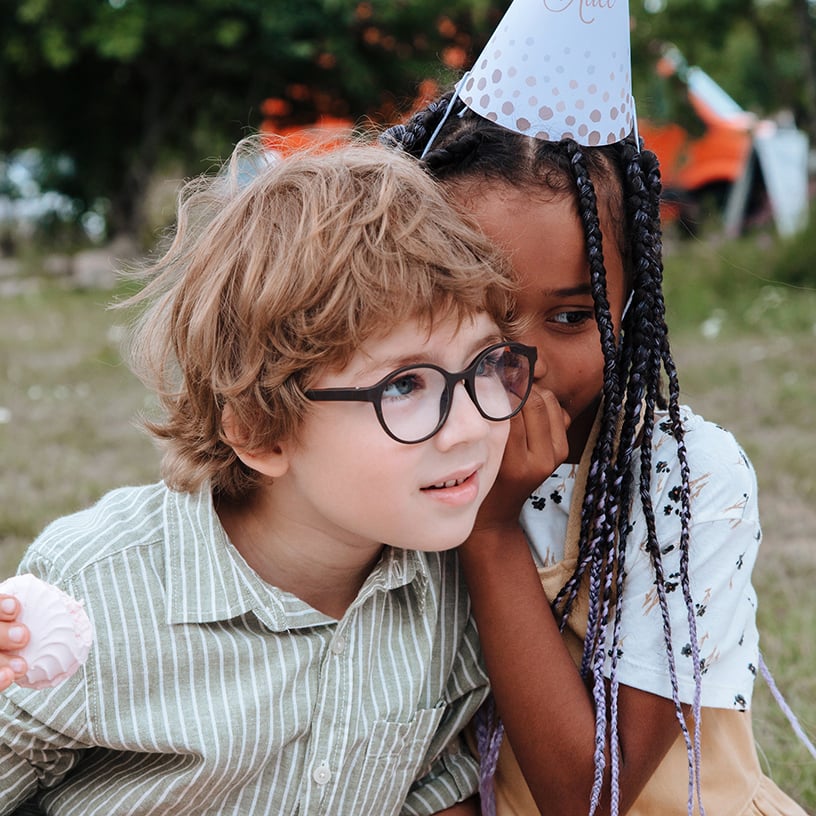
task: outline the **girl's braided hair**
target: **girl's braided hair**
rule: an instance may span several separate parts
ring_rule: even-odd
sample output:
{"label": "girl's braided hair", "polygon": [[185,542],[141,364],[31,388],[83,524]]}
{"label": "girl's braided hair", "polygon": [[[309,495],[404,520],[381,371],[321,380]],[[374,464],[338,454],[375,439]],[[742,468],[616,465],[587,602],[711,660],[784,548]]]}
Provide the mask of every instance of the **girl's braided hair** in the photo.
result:
{"label": "girl's braided hair", "polygon": [[[596,711],[596,769],[589,814],[599,806],[608,746],[612,813],[618,810],[619,790],[618,699],[617,664],[625,567],[624,558],[632,501],[638,495],[646,519],[648,548],[654,569],[677,719],[685,739],[689,762],[689,810],[692,814],[695,785],[699,804],[700,729],[690,735],[681,709],[667,600],[667,589],[650,490],[651,454],[656,409],[668,410],[668,421],[681,465],[681,573],[679,582],[686,603],[696,689],[693,705],[694,721],[699,723],[701,670],[688,573],[690,505],[689,473],[679,403],[679,384],[669,345],[662,288],[662,247],[659,215],[660,175],[654,153],[640,149],[633,137],[613,145],[585,148],[573,141],[547,142],[516,134],[477,115],[457,100],[450,111],[448,94],[407,120],[383,133],[380,142],[421,159],[434,178],[450,182],[493,181],[574,197],[584,233],[595,313],[604,359],[603,397],[598,438],[593,450],[583,505],[577,568],[551,604],[564,629],[582,583],[589,588],[589,615],[581,668],[582,677],[591,677]],[[608,301],[598,205],[608,208],[631,291],[631,302],[616,343]],[[482,765],[483,811],[493,813],[493,801],[484,801],[496,761],[502,726],[491,718],[477,727]],[[605,684],[604,669],[607,656],[611,657],[610,683]],[[633,465],[640,458],[640,481],[635,485]],[[433,144],[424,154],[433,133]]]}

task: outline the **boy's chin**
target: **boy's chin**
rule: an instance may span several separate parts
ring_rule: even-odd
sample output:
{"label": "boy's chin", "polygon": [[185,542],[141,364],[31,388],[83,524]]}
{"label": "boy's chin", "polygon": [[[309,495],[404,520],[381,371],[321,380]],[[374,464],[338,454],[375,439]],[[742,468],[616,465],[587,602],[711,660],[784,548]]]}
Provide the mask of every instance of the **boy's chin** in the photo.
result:
{"label": "boy's chin", "polygon": [[405,540],[405,547],[423,552],[441,552],[455,549],[465,542],[471,533],[475,522],[475,512],[471,518],[461,524],[453,525],[448,529],[441,531],[437,528],[434,533],[423,536],[421,532],[417,532],[417,537],[410,541]]}

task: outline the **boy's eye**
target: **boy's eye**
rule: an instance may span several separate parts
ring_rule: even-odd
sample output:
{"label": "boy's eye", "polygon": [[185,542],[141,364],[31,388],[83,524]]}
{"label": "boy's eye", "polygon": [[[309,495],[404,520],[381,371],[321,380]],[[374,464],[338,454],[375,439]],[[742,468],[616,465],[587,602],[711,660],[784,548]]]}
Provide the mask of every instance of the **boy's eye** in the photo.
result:
{"label": "boy's eye", "polygon": [[423,389],[423,380],[421,372],[404,372],[387,383],[382,393],[382,398],[387,399],[397,399],[411,396],[415,396],[417,392]]}

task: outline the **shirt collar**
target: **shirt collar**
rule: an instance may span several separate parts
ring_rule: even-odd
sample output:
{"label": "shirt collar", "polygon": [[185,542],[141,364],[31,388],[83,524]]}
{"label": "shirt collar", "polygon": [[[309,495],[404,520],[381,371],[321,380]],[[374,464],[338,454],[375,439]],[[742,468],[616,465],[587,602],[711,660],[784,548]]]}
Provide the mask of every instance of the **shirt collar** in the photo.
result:
{"label": "shirt collar", "polygon": [[[203,623],[227,620],[252,612],[270,629],[276,631],[332,623],[332,619],[292,595],[266,583],[253,571],[229,541],[215,511],[209,486],[205,485],[194,494],[167,490],[164,509],[165,553],[167,592],[167,620],[168,624]],[[421,601],[424,601],[429,575],[426,557],[417,551],[386,547],[381,558],[366,580],[351,608],[359,605],[376,592],[389,592],[404,586],[414,585]]]}

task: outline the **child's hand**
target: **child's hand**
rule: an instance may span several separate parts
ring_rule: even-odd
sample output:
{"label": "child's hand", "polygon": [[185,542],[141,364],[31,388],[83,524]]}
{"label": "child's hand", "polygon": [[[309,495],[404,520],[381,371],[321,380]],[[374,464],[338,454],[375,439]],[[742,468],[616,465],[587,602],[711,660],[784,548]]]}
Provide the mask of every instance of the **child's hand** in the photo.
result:
{"label": "child's hand", "polygon": [[0,691],[6,689],[19,677],[23,676],[27,670],[26,662],[18,656],[9,653],[25,646],[29,638],[29,633],[26,627],[16,622],[16,618],[19,613],[19,604],[13,596],[0,595]]}
{"label": "child's hand", "polygon": [[519,514],[524,503],[534,489],[540,485],[568,456],[567,429],[569,418],[551,391],[538,389],[534,385],[528,400],[521,413],[511,420],[510,434],[499,474],[493,487],[480,508],[473,533],[490,529],[517,527]]}

